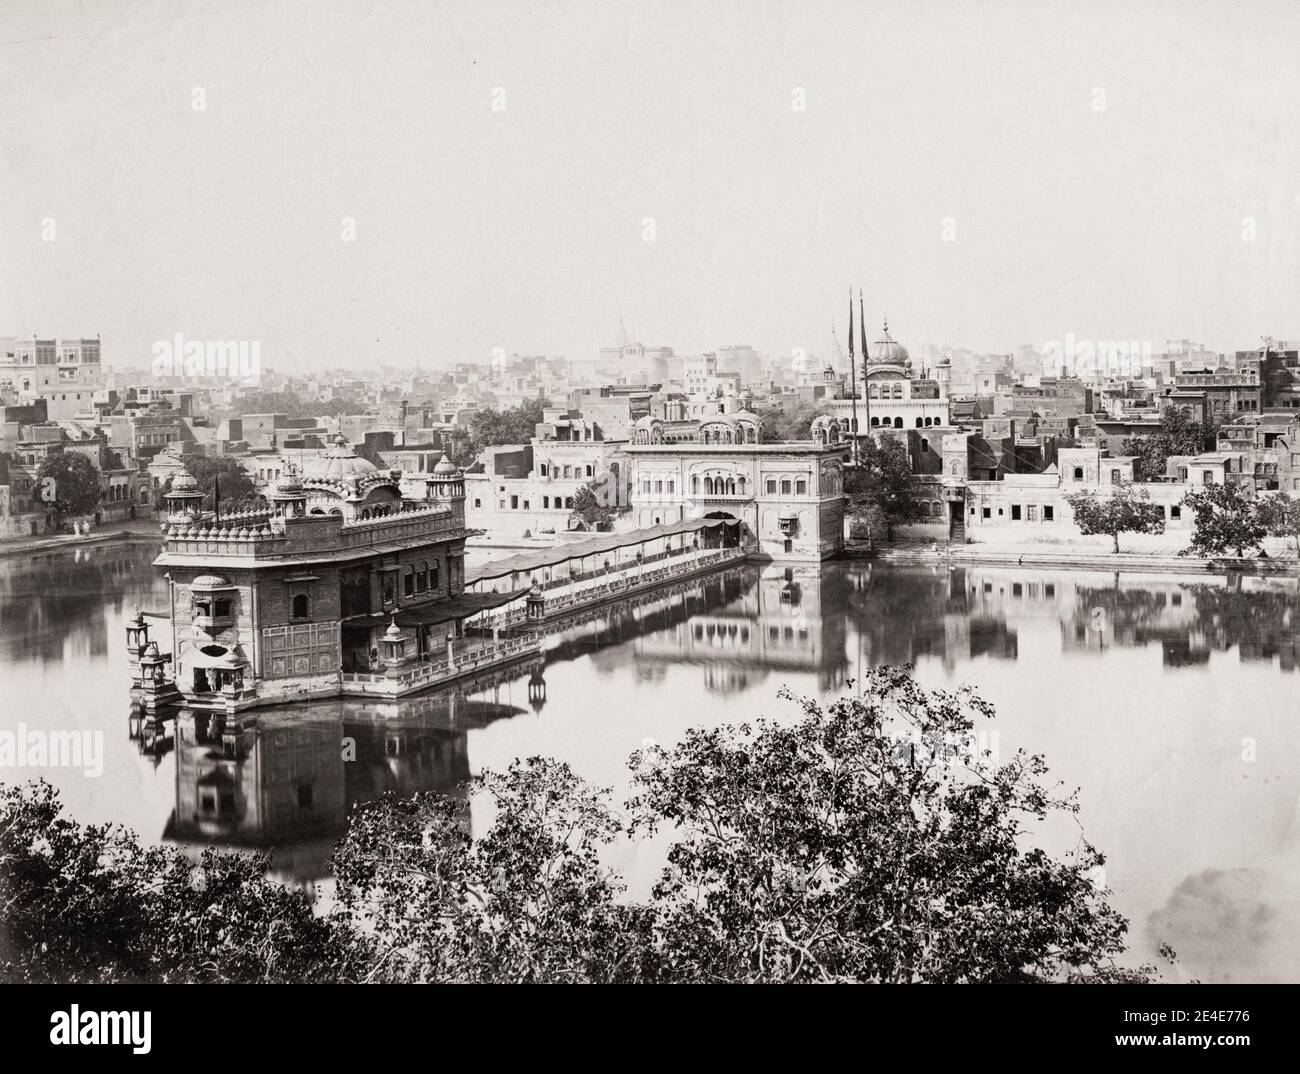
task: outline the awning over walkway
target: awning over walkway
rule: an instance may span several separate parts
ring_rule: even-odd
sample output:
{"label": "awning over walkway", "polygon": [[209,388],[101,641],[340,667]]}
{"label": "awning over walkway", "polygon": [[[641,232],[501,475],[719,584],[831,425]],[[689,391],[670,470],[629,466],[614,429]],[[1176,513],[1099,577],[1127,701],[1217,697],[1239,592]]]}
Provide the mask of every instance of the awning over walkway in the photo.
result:
{"label": "awning over walkway", "polygon": [[486,580],[533,572],[548,567],[667,537],[694,532],[721,524],[723,519],[692,519],[621,533],[611,534],[591,539],[528,552],[473,568],[466,572],[465,585],[469,585]]}
{"label": "awning over walkway", "polygon": [[522,594],[489,592],[481,594],[467,593],[422,605],[400,609],[395,616],[397,624],[402,627],[435,625],[445,622],[464,620],[477,613],[496,608],[518,598]]}

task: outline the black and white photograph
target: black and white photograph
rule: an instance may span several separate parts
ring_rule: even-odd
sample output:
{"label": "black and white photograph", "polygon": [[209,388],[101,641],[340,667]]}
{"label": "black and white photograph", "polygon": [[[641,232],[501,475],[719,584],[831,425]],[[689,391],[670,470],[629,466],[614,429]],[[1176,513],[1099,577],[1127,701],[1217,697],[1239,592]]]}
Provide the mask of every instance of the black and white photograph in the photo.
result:
{"label": "black and white photograph", "polygon": [[321,1024],[354,1003],[367,1020],[422,1018],[419,985],[939,984],[853,1003],[928,1036],[944,1011],[1043,1003],[1059,1050],[1251,1052],[1268,1029],[1258,986],[1300,983],[1300,5],[1271,0],[0,0],[0,982],[31,1009],[6,1023],[57,1057],[190,1056],[192,1013],[261,1009],[257,984],[308,986]]}

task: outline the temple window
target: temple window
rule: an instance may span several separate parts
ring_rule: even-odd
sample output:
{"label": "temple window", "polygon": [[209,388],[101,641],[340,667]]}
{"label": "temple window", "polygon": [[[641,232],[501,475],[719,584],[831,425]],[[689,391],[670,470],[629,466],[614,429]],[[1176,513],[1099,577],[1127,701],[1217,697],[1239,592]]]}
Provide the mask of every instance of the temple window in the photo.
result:
{"label": "temple window", "polygon": [[293,597],[291,614],[293,619],[304,619],[308,618],[309,612],[309,600],[307,594],[298,594]]}
{"label": "temple window", "polygon": [[403,594],[408,597],[414,595],[414,573],[412,567],[406,567],[403,574]]}
{"label": "temple window", "polygon": [[417,593],[422,593],[427,591],[428,585],[428,567],[427,562],[421,561],[415,573],[415,589]]}
{"label": "temple window", "polygon": [[219,598],[215,600],[215,613],[216,617],[230,617],[232,600]]}

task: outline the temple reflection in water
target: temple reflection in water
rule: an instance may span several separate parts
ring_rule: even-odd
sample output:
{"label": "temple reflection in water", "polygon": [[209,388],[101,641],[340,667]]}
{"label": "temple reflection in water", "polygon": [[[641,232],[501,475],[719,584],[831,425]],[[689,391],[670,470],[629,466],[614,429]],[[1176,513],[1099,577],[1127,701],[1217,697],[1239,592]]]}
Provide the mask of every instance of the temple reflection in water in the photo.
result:
{"label": "temple reflection in water", "polygon": [[494,686],[480,681],[459,689],[398,701],[332,699],[226,715],[184,708],[175,717],[175,806],[163,838],[196,848],[212,845],[274,849],[273,872],[282,879],[302,883],[326,879],[333,846],[345,831],[352,808],[391,792],[403,796],[429,791],[460,798],[471,775],[466,732],[503,718],[524,714],[526,709],[493,699]]}
{"label": "temple reflection in water", "polygon": [[737,693],[766,680],[770,674],[793,670],[816,672],[821,691],[839,690],[848,676],[846,596],[842,566],[826,564],[787,567],[743,568],[711,581],[682,606],[684,614],[669,627],[638,638],[633,648],[639,668],[661,669],[668,664],[693,663],[703,667],[703,685],[709,692]]}

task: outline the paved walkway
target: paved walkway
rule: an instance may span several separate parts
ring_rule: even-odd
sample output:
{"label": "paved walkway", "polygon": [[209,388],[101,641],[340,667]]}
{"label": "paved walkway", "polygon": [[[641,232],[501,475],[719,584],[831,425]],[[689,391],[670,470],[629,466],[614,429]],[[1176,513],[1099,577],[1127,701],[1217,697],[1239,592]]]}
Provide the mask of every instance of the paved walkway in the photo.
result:
{"label": "paved walkway", "polygon": [[[1300,570],[1293,543],[1270,539],[1266,543],[1269,558],[1223,556],[1214,560],[1178,554],[1186,545],[1186,539],[1178,535],[1125,535],[1120,538],[1121,553],[1115,554],[1110,538],[1081,538],[1071,541],[997,541],[947,544],[943,542],[912,541],[880,546],[875,553],[882,561],[909,562],[930,562],[939,561],[1040,566],[1169,571],[1183,573],[1224,570],[1230,565],[1254,572],[1295,574]],[[847,547],[850,554],[868,554],[870,550],[863,544],[851,542]]]}
{"label": "paved walkway", "polygon": [[119,523],[107,523],[99,529],[93,529],[89,535],[54,534],[27,538],[0,539],[0,558],[54,552],[67,548],[106,544],[122,541],[132,541],[147,538],[160,538],[158,522],[152,520],[132,520]]}

